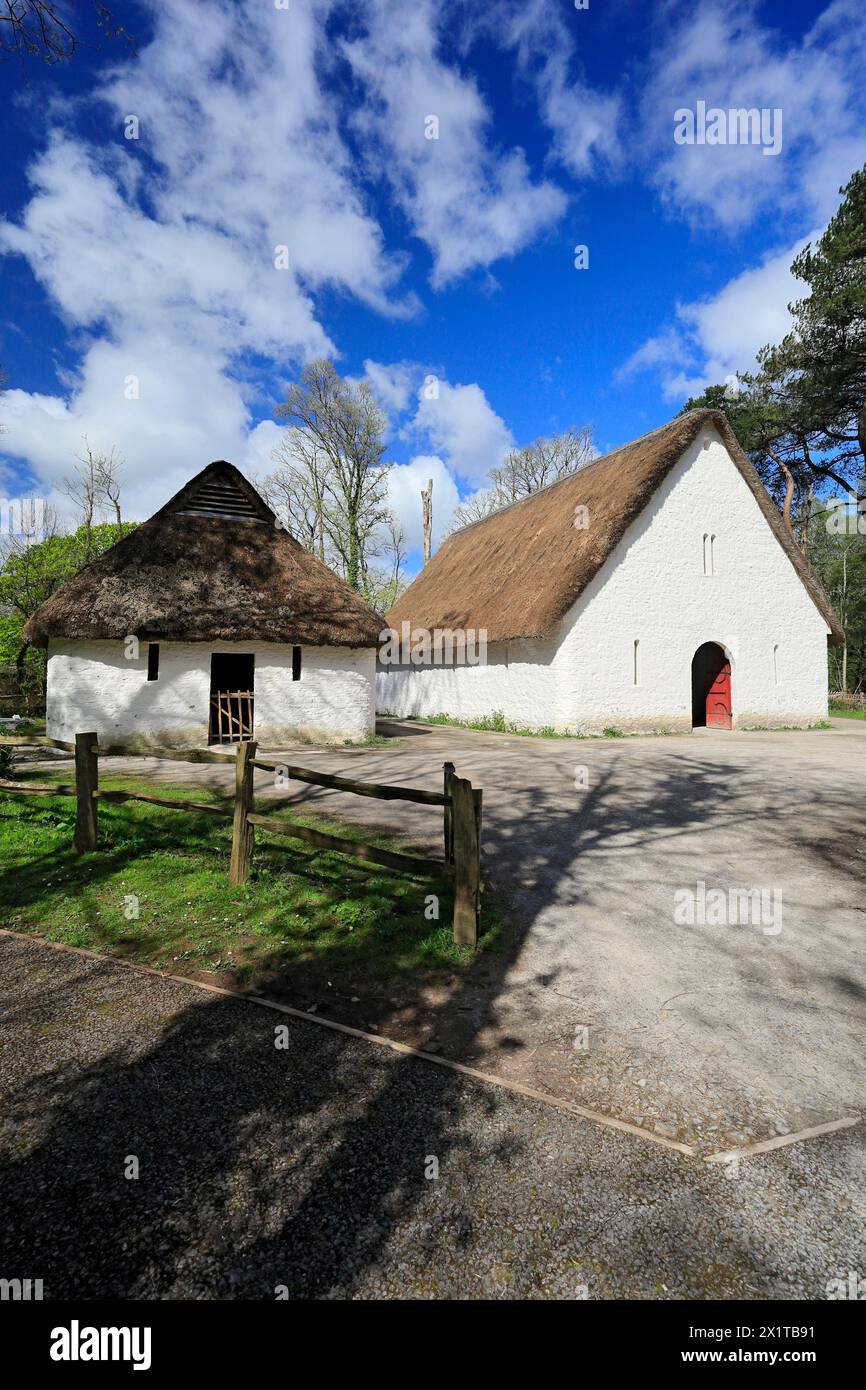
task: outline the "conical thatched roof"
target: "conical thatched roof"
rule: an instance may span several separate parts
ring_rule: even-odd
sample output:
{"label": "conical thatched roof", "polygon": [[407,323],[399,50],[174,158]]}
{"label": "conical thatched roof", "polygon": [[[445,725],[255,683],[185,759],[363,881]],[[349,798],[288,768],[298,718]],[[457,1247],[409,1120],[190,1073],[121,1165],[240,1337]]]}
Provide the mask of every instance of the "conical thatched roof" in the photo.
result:
{"label": "conical thatched roof", "polygon": [[45,646],[50,638],[121,639],[130,634],[149,640],[207,641],[261,641],[315,645],[376,646],[382,622],[373,610],[327,567],[278,526],[274,513],[235,467],[220,460],[201,471],[157,513],[75,576],[36,611],[23,630],[26,640]]}
{"label": "conical thatched roof", "polygon": [[[780,515],[721,412],[707,409],[693,411],[593,462],[581,470],[451,535],[389,613],[388,622],[396,630],[404,620],[419,628],[486,629],[488,642],[547,636],[602,567],[625,532],[699,433],[715,427],[777,538],[829,627],[835,644],[843,640],[842,632],[821,584],[786,529]],[[575,508],[586,505],[590,520],[586,529],[575,529]]]}

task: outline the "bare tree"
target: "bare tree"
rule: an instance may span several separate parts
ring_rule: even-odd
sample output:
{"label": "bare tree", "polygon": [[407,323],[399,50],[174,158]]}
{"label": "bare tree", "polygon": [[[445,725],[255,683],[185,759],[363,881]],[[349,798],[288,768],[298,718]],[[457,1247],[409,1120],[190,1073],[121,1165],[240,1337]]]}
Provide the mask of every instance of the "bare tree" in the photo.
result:
{"label": "bare tree", "polygon": [[466,526],[485,519],[506,505],[495,489],[486,489],[471,495],[456,507],[450,519],[446,534],[450,535],[454,531]]}
{"label": "bare tree", "polygon": [[8,562],[15,556],[22,556],[35,545],[62,534],[63,530],[57,511],[52,505],[45,505],[32,515],[37,524],[31,529],[6,533],[0,536],[0,574]]}
{"label": "bare tree", "polygon": [[373,608],[385,614],[394,604],[407,583],[403,568],[407,557],[405,531],[390,512],[382,528],[380,554],[387,557],[389,562],[386,566],[369,566],[365,572],[365,596]]}
{"label": "bare tree", "polygon": [[63,490],[78,508],[80,515],[80,523],[87,533],[91,532],[99,494],[97,458],[91,450],[85,437],[83,453],[77,454],[72,475],[63,479]]}
{"label": "bare tree", "polygon": [[290,386],[286,400],[274,412],[291,427],[284,443],[281,462],[289,467],[287,500],[295,515],[303,514],[303,534],[318,533],[320,552],[332,551],[339,569],[350,586],[362,593],[374,542],[388,520],[387,475],[391,465],[383,462],[386,419],[367,381],[354,386],[338,375],[330,361],[317,360],[304,367],[300,381]]}
{"label": "bare tree", "polygon": [[35,516],[38,520],[36,527],[25,532],[11,532],[0,537],[0,613],[12,619],[16,627],[14,664],[18,694],[29,704],[34,697],[38,702],[44,691],[45,661],[44,653],[35,658],[29,643],[21,637],[20,628],[36,609],[73,571],[65,565],[66,556],[55,551],[51,543],[62,534],[59,519],[53,507],[45,506]]}
{"label": "bare tree", "polygon": [[584,467],[596,457],[598,453],[591,426],[573,427],[559,435],[539,438],[527,445],[509,452],[500,466],[490,469],[488,474],[493,486],[472,495],[457,507],[452,515],[447,534],[477,521],[483,520],[510,503],[517,501]]}
{"label": "bare tree", "polygon": [[489,475],[504,504],[527,496],[583,467],[598,455],[591,426],[571,427],[560,435],[539,438],[529,444],[509,453],[500,467],[491,469]]}
{"label": "bare tree", "polygon": [[114,519],[118,528],[122,525],[121,504],[121,476],[125,462],[113,446],[108,452],[92,450],[85,435],[83,451],[77,455],[72,475],[63,480],[63,489],[80,511],[80,524],[85,529],[86,547],[89,553],[92,530],[98,513],[103,506],[108,506],[114,514]]}
{"label": "bare tree", "polygon": [[[72,59],[81,41],[79,24],[74,23],[71,11],[73,6],[60,0],[0,0],[0,57],[11,56],[20,60],[35,59],[52,66]],[[90,0],[90,5],[97,27],[106,36],[112,38],[124,37],[131,45],[130,36],[115,18],[111,9],[100,0]]]}
{"label": "bare tree", "polygon": [[114,513],[114,521],[118,528],[122,526],[121,501],[121,476],[126,462],[121,455],[117,454],[113,446],[108,454],[97,455],[97,482],[100,494]]}
{"label": "bare tree", "polygon": [[290,429],[271,455],[279,467],[258,484],[261,493],[296,539],[327,563],[325,521],[329,469],[327,457],[315,439],[311,439],[300,430]]}

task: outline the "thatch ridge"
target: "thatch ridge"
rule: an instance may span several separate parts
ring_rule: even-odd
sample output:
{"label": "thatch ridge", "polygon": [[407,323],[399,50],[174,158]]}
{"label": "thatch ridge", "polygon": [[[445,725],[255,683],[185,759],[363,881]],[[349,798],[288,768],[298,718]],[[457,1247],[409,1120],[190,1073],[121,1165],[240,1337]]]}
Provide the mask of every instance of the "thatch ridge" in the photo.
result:
{"label": "thatch ridge", "polygon": [[[716,409],[692,410],[599,458],[545,488],[451,534],[388,614],[388,622],[397,629],[404,620],[419,628],[486,629],[488,643],[548,636],[608,559],[623,535],[700,432],[710,427],[717,430],[777,538],[832,632],[831,641],[839,645],[844,636],[822,585],[784,525],[781,516],[739,444],[725,415]],[[585,530],[574,529],[574,507],[588,505],[591,525]]]}
{"label": "thatch ridge", "polygon": [[[90,563],[42,605],[25,625],[24,638],[41,647],[53,637],[118,641],[131,634],[145,640],[229,642],[263,641],[298,645],[376,646],[383,621],[356,592],[277,524],[272,510],[237,469],[221,460],[202,470],[148,520]],[[241,520],[183,512],[183,504],[207,475],[233,478],[256,503],[261,519]]]}

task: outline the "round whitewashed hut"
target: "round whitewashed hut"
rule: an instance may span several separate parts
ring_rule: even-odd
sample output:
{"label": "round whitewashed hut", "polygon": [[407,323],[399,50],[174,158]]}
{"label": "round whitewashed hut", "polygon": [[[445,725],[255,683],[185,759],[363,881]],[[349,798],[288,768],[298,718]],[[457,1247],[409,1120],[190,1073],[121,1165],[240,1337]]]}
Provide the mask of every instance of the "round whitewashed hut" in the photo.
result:
{"label": "round whitewashed hut", "polygon": [[255,737],[262,745],[276,746],[299,735],[328,741],[359,740],[373,732],[376,648],[381,621],[362,598],[282,528],[272,510],[237,469],[222,460],[206,467],[159,511],[73,578],[39,608],[24,628],[27,641],[47,648],[47,736],[71,742],[76,732],[96,731],[101,741],[135,748],[207,746]]}

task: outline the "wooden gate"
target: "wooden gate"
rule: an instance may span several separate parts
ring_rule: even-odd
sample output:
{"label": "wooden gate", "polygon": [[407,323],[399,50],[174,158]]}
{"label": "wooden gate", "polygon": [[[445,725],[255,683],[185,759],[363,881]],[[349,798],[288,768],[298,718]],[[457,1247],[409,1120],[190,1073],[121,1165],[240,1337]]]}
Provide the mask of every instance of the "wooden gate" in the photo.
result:
{"label": "wooden gate", "polygon": [[209,743],[233,743],[251,740],[253,735],[254,691],[213,691],[211,695],[209,732]]}

